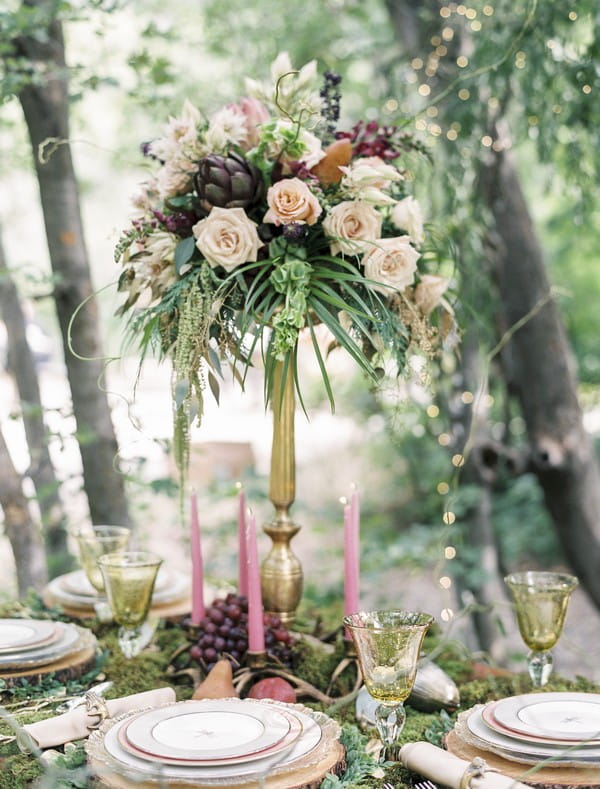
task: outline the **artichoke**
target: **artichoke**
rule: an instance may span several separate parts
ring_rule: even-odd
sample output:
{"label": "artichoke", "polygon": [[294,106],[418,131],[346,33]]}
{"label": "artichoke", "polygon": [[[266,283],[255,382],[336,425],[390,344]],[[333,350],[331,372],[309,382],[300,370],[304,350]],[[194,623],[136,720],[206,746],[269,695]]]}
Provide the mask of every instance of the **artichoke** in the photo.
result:
{"label": "artichoke", "polygon": [[240,207],[246,209],[262,198],[264,191],[264,185],[261,171],[237,153],[233,152],[225,156],[214,154],[209,155],[200,161],[198,171],[194,178],[195,187],[201,201],[203,208],[207,211],[214,207],[231,208]]}

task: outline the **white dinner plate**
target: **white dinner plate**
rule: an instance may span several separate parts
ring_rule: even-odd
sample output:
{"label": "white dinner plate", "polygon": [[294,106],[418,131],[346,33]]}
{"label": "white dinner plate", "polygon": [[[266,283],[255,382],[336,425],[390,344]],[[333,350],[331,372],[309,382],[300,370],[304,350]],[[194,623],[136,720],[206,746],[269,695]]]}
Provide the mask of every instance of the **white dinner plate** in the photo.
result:
{"label": "white dinner plate", "polygon": [[0,619],[0,654],[4,655],[8,653],[23,652],[50,643],[57,638],[57,623],[51,620],[21,619]]}
{"label": "white dinner plate", "polygon": [[568,692],[542,692],[510,697],[499,701],[494,708],[494,718],[503,726],[516,732],[571,742],[600,738],[600,694]]}
{"label": "white dinner plate", "polygon": [[[527,742],[518,741],[490,729],[485,723],[482,717],[482,707],[478,706],[469,711],[461,714],[468,730],[475,739],[474,743],[479,747],[499,754],[513,761],[518,761],[526,763],[537,763],[542,760],[550,758],[554,760],[547,766],[554,767],[572,765],[600,766],[600,747],[588,747],[582,748],[566,743],[559,745],[544,744],[537,742]],[[460,725],[456,731],[461,736]]]}
{"label": "white dinner plate", "polygon": [[281,757],[285,751],[290,749],[302,733],[303,728],[299,718],[288,710],[281,709],[280,711],[289,721],[290,727],[287,733],[277,742],[251,753],[216,759],[210,758],[199,759],[193,758],[177,759],[145,752],[132,745],[127,736],[127,730],[130,723],[127,723],[120,728],[119,735],[119,742],[121,747],[142,759],[183,766],[217,766],[225,764],[230,765],[253,761],[277,754]]}
{"label": "white dinner plate", "polygon": [[[93,587],[83,569],[79,569],[60,576],[62,588],[68,592],[80,597],[95,598],[99,596],[97,590]],[[173,581],[170,571],[166,568],[161,567],[158,572],[154,588],[154,593],[165,591]]]}
{"label": "white dinner plate", "polygon": [[126,740],[137,749],[156,757],[217,763],[221,760],[250,756],[280,742],[290,731],[290,719],[279,710],[269,705],[259,705],[237,699],[193,700],[141,713],[125,726]]}
{"label": "white dinner plate", "polygon": [[[80,609],[93,611],[95,604],[99,602],[107,602],[106,597],[98,595],[94,589],[94,595],[86,593],[81,593],[83,582],[82,578],[87,581],[82,569],[53,579],[48,585],[47,589],[50,594],[57,604]],[[190,580],[185,574],[175,571],[168,570],[159,587],[154,589],[152,600],[152,605],[162,605],[181,599],[189,594]],[[80,592],[72,591],[74,587],[78,587]],[[79,582],[75,577],[75,583],[72,578],[78,574]],[[90,583],[89,588],[93,589]]]}
{"label": "white dinner plate", "polygon": [[23,668],[32,668],[45,665],[61,658],[77,650],[79,641],[83,635],[92,632],[68,623],[58,623],[58,629],[59,636],[56,641],[41,646],[37,649],[31,649],[21,652],[4,653],[0,655],[0,671],[15,670]]}
{"label": "white dinner plate", "polygon": [[600,739],[566,740],[560,737],[545,737],[541,735],[527,734],[513,730],[505,726],[496,720],[494,712],[498,701],[494,701],[485,705],[482,711],[482,718],[488,727],[498,732],[514,739],[526,742],[536,742],[554,745],[561,745],[564,747],[571,745],[586,746],[600,746]]}
{"label": "white dinner plate", "polygon": [[[141,776],[159,782],[163,779],[178,779],[192,784],[196,782],[212,783],[216,785],[229,778],[239,778],[241,783],[249,783],[263,775],[274,775],[285,769],[293,769],[294,763],[310,757],[310,753],[319,745],[322,737],[322,731],[318,721],[322,714],[307,709],[303,712],[292,705],[293,714],[298,717],[303,727],[302,734],[289,751],[252,762],[235,764],[224,762],[219,766],[186,767],[163,763],[162,765],[137,757],[122,748],[119,742],[119,731],[129,718],[114,723],[104,736],[102,742],[104,751],[129,774],[136,780]],[[89,743],[90,747],[94,747],[96,737],[91,737]]]}

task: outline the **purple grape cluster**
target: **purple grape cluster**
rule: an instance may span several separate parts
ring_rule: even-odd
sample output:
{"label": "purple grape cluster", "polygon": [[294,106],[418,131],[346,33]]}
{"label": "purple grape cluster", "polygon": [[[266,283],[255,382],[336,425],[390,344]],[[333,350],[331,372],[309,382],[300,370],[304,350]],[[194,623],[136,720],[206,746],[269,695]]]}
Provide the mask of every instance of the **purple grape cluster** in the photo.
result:
{"label": "purple grape cluster", "polygon": [[[243,665],[248,646],[248,602],[246,596],[230,593],[223,599],[217,597],[206,610],[205,616],[200,622],[197,642],[190,647],[190,658],[201,664],[209,671],[221,656],[228,656],[238,663]],[[266,652],[288,667],[292,667],[292,655],[293,637],[277,616],[270,614],[263,614],[265,633]]]}

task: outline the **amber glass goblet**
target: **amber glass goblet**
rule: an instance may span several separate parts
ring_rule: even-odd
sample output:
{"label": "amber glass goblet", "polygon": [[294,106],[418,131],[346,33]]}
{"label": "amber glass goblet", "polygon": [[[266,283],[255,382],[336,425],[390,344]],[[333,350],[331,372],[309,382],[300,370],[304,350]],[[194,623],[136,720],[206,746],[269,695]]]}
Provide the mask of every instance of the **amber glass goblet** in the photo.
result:
{"label": "amber glass goblet", "polygon": [[568,605],[571,594],[578,584],[578,578],[567,574],[543,571],[525,571],[508,575],[504,579],[512,595],[519,629],[523,641],[530,649],[527,659],[529,675],[535,687],[541,687],[547,683],[553,669],[553,658],[550,650],[558,641],[562,633]]}
{"label": "amber glass goblet", "polygon": [[153,553],[142,551],[126,551],[118,553],[106,554],[99,557],[98,562],[103,576],[107,597],[115,621],[119,624],[118,639],[119,645],[125,657],[130,658],[138,654],[147,642],[144,626],[149,612],[156,577],[163,560]]}
{"label": "amber glass goblet", "polygon": [[354,642],[364,683],[371,696],[378,702],[375,714],[377,728],[384,747],[381,756],[382,760],[396,757],[395,744],[407,718],[402,704],[409,695],[414,683],[422,640],[434,619],[429,614],[399,610],[395,611],[362,611],[345,616],[343,621]]}
{"label": "amber glass goblet", "polygon": [[87,530],[80,531],[76,534],[81,564],[88,579],[97,592],[104,593],[104,580],[98,564],[98,558],[103,554],[120,552],[126,550],[129,544],[131,532],[127,527],[107,525],[99,525]]}

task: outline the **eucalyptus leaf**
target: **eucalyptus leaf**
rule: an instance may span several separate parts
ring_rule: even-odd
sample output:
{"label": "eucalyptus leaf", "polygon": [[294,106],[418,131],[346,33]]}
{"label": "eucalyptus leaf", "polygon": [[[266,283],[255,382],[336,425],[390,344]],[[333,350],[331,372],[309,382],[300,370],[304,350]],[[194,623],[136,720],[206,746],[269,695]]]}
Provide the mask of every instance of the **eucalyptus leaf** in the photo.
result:
{"label": "eucalyptus leaf", "polygon": [[190,390],[190,384],[188,379],[179,379],[173,388],[173,398],[177,409],[181,408],[189,394]]}
{"label": "eucalyptus leaf", "polygon": [[189,269],[189,265],[186,270],[184,268],[192,258],[196,249],[195,240],[194,236],[191,236],[184,239],[178,243],[175,249],[174,260],[175,271],[181,276],[185,271]]}
{"label": "eucalyptus leaf", "polygon": [[213,373],[209,369],[208,374],[208,380],[209,386],[217,404],[219,404],[220,390],[219,382]]}

